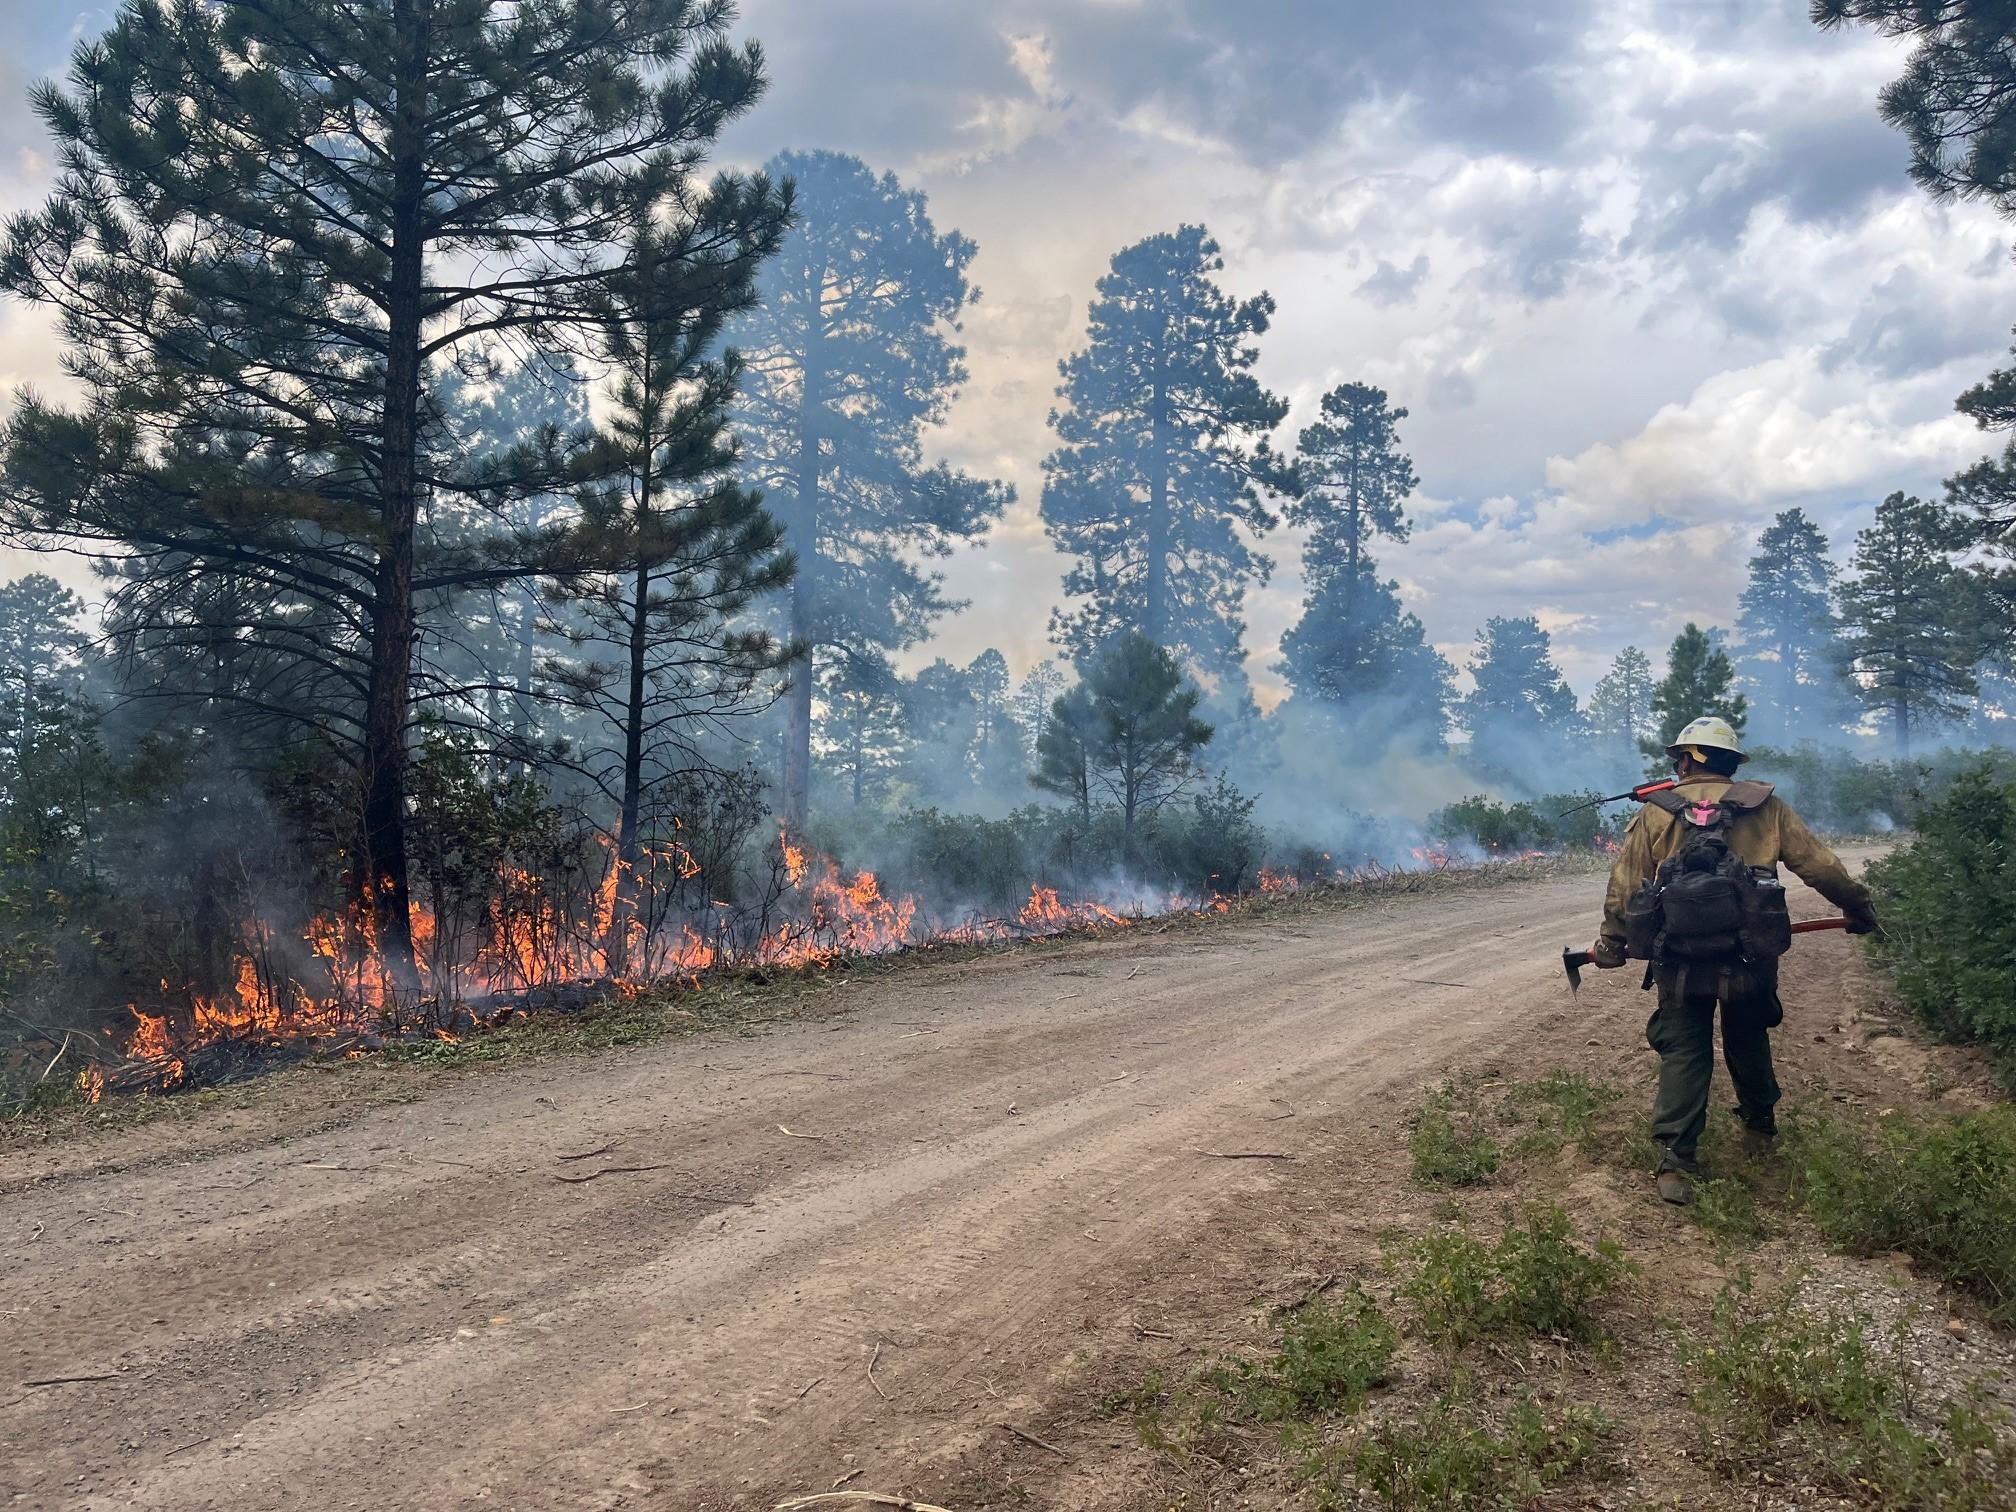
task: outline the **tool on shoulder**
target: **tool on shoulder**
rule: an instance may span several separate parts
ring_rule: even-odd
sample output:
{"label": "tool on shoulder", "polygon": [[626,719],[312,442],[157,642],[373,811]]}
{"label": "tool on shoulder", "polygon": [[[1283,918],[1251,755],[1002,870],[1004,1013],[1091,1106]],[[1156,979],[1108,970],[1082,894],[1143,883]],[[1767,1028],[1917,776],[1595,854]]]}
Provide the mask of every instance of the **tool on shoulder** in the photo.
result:
{"label": "tool on shoulder", "polygon": [[[1579,991],[1581,971],[1594,963],[1593,950],[1576,950],[1571,947],[1562,951],[1562,965],[1572,991]],[[1790,932],[1795,935],[1848,928],[1850,921],[1844,916],[1790,924]]]}
{"label": "tool on shoulder", "polygon": [[1643,802],[1655,794],[1671,790],[1677,785],[1677,778],[1669,777],[1643,783],[1624,793],[1594,799],[1575,805],[1559,814],[1556,818],[1563,818],[1590,808],[1613,802],[1628,800]]}

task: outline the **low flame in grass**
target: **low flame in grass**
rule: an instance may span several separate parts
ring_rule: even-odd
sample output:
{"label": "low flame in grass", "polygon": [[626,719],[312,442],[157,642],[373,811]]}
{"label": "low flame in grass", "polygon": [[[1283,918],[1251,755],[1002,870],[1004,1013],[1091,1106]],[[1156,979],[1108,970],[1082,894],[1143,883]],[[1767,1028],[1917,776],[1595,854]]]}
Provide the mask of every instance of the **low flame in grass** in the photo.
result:
{"label": "low flame in grass", "polygon": [[[256,920],[246,926],[226,985],[206,993],[164,982],[156,1002],[134,1005],[126,1052],[145,1074],[119,1077],[114,1084],[169,1090],[189,1079],[188,1059],[205,1048],[228,1043],[258,1049],[303,1046],[354,1054],[389,1040],[449,1039],[496,1024],[528,1006],[528,993],[569,988],[575,1001],[738,964],[799,967],[935,944],[975,944],[1126,926],[1135,920],[1094,899],[1068,900],[1054,887],[1037,882],[1015,913],[936,928],[913,896],[891,894],[874,871],[848,871],[787,833],[778,835],[775,883],[759,912],[716,900],[697,919],[666,907],[686,894],[652,892],[675,876],[682,887],[703,875],[702,867],[678,837],[642,849],[633,880],[609,840],[604,874],[578,896],[579,918],[559,900],[548,880],[518,868],[500,869],[475,918],[445,921],[417,905],[412,915],[419,984],[401,987],[381,950],[369,905],[313,920],[295,937]],[[1325,855],[1320,886],[1372,881],[1391,874],[1376,861],[1338,867]],[[1166,898],[1160,909],[1215,914],[1230,913],[1235,899],[1215,891],[1201,899]],[[1310,885],[1295,872],[1261,869],[1256,888],[1261,895],[1288,894]],[[1457,864],[1447,849],[1425,846],[1414,851],[1416,864],[1441,871]],[[95,1098],[106,1086],[102,1073],[83,1091]]]}

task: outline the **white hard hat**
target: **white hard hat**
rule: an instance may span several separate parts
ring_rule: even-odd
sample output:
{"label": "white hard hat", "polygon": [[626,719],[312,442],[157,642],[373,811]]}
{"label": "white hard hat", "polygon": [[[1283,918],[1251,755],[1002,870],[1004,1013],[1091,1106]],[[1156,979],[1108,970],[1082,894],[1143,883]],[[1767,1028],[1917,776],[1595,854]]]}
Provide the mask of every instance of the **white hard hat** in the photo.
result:
{"label": "white hard hat", "polygon": [[1740,738],[1732,725],[1720,716],[1709,715],[1696,718],[1681,729],[1672,744],[1665,747],[1668,757],[1676,757],[1690,748],[1697,750],[1714,749],[1735,754],[1740,762],[1749,758],[1740,745]]}

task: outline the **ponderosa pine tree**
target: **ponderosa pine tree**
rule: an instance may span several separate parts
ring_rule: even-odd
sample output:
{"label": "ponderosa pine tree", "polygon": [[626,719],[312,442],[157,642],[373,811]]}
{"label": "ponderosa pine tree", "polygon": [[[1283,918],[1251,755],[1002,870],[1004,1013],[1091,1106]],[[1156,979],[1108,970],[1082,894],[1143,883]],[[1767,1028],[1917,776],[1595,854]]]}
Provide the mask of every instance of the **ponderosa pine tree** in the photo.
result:
{"label": "ponderosa pine tree", "polygon": [[1863,705],[1890,729],[1901,754],[1909,755],[1914,730],[1962,718],[1978,686],[1972,670],[1982,650],[1982,607],[1978,588],[1955,560],[1975,540],[1971,525],[1950,508],[1896,492],[1879,505],[1874,523],[1857,535],[1851,576],[1838,589],[1843,649]]}
{"label": "ponderosa pine tree", "polygon": [[819,763],[852,810],[882,799],[906,767],[911,740],[900,683],[880,667],[858,667],[844,662],[838,666],[825,691],[828,712],[820,732]]}
{"label": "ponderosa pine tree", "polygon": [[1461,702],[1462,720],[1470,731],[1472,759],[1482,766],[1504,770],[1537,767],[1571,747],[1583,732],[1576,699],[1551,657],[1551,638],[1534,617],[1491,617],[1480,631],[1470,668],[1475,687]]}
{"label": "ponderosa pine tree", "polygon": [[1785,745],[1839,722],[1844,703],[1839,691],[1840,658],[1832,598],[1837,574],[1824,532],[1799,508],[1782,511],[1759,538],[1757,553],[1749,561],[1749,580],[1741,597],[1739,627],[1750,682],[1761,693],[1762,733],[1766,738]]}
{"label": "ponderosa pine tree", "polygon": [[1403,504],[1418,483],[1410,458],[1400,449],[1397,427],[1408,411],[1388,407],[1386,392],[1370,385],[1348,383],[1332,388],[1320,400],[1320,418],[1300,432],[1294,474],[1298,493],[1284,509],[1289,521],[1309,530],[1304,556],[1305,601],[1303,619],[1292,634],[1299,651],[1284,662],[1282,669],[1296,691],[1336,698],[1330,684],[1349,687],[1361,680],[1354,670],[1368,661],[1358,643],[1371,633],[1361,619],[1367,609],[1361,590],[1374,576],[1368,569],[1368,543],[1379,534],[1404,542],[1409,534]]}
{"label": "ponderosa pine tree", "polygon": [[848,155],[786,152],[767,165],[771,176],[795,184],[797,223],[759,279],[759,306],[730,330],[747,366],[738,422],[745,443],[745,477],[765,491],[767,508],[785,523],[797,566],[787,617],[790,637],[803,648],[786,702],[781,803],[787,825],[802,824],[808,800],[814,705],[822,681],[844,660],[867,668],[927,637],[933,620],[955,606],[942,593],[942,576],[916,564],[982,533],[1013,498],[1012,487],[924,461],[923,432],[941,422],[966,376],[964,349],[953,340],[964,307],[979,297],[966,276],[976,245],[956,232],[938,233],[922,195]]}
{"label": "ponderosa pine tree", "polygon": [[[2002,0],[1811,0],[1811,17],[1822,27],[1868,26],[1882,36],[1912,42],[1904,72],[1882,90],[1879,102],[1883,119],[1904,134],[1911,148],[1911,176],[1935,198],[1985,200],[2006,218],[2016,213],[2016,50],[2011,47],[2011,17]],[[1947,502],[1977,515],[1992,561],[1974,571],[1987,619],[1987,651],[2004,666],[2016,664],[2016,439],[1998,455],[1987,458],[1947,480]],[[2016,369],[2004,368],[1959,397],[1957,407],[1988,432],[2016,431]]]}
{"label": "ponderosa pine tree", "polygon": [[29,573],[0,586],[0,739],[17,769],[23,762],[41,711],[51,698],[64,698],[76,692],[89,641],[80,627],[85,609],[75,593],[44,573]]}
{"label": "ponderosa pine tree", "polygon": [[2003,0],[1809,0],[1810,17],[1824,29],[1863,24],[1885,37],[1913,42],[1903,74],[1882,89],[1878,102],[1884,121],[1904,133],[1911,148],[1911,177],[1936,198],[1985,199],[2006,216],[2016,209],[2016,57],[2010,50],[2010,18]]}
{"label": "ponderosa pine tree", "polygon": [[1689,622],[1669,649],[1666,673],[1654,689],[1651,704],[1658,731],[1646,745],[1647,754],[1660,754],[1686,724],[1699,717],[1722,716],[1741,736],[1748,720],[1748,700],[1735,690],[1735,669],[1729,656],[1711,635]]}
{"label": "ponderosa pine tree", "polygon": [[1620,773],[1636,768],[1643,744],[1658,728],[1652,707],[1655,684],[1650,658],[1636,646],[1626,646],[1614,660],[1609,671],[1593,688],[1585,716],[1592,735],[1606,754],[1615,755]]}
{"label": "ponderosa pine tree", "polygon": [[971,759],[976,782],[988,794],[1009,793],[1019,787],[1025,773],[1024,736],[1014,709],[1013,684],[1005,657],[997,649],[989,648],[978,654],[966,669],[966,678],[975,710],[975,738]]}
{"label": "ponderosa pine tree", "polygon": [[1416,743],[1439,747],[1444,740],[1453,694],[1454,668],[1428,641],[1422,620],[1402,606],[1397,580],[1381,580],[1369,557],[1361,557],[1355,590],[1335,573],[1306,597],[1303,617],[1283,635],[1280,668],[1297,695],[1330,719],[1353,719],[1376,699],[1376,727],[1390,737],[1406,735]]}
{"label": "ponderosa pine tree", "polygon": [[1224,266],[1218,246],[1201,226],[1150,237],[1116,254],[1091,306],[1086,347],[1061,363],[1060,405],[1049,416],[1061,444],[1045,460],[1041,514],[1053,544],[1076,561],[1064,578],[1064,592],[1077,606],[1053,613],[1052,638],[1077,658],[1088,658],[1120,632],[1133,630],[1170,649],[1211,679],[1243,689],[1243,599],[1249,588],[1265,582],[1273,564],[1245,544],[1239,527],[1262,533],[1278,523],[1263,496],[1287,485],[1287,474],[1265,440],[1286,414],[1286,403],[1263,389],[1251,372],[1275,305],[1266,293],[1239,302],[1223,292],[1214,279]]}
{"label": "ponderosa pine tree", "polygon": [[[464,0],[223,0],[209,4],[127,0],[107,35],[76,50],[70,91],[40,86],[33,103],[59,145],[64,170],[45,209],[9,223],[0,287],[55,310],[84,403],[72,412],[26,397],[8,426],[3,522],[18,536],[121,556],[132,573],[234,577],[255,609],[238,629],[303,670],[324,734],[359,777],[347,886],[396,982],[416,985],[408,886],[406,781],[419,599],[436,590],[510,581],[548,567],[558,533],[513,533],[433,554],[426,509],[459,481],[441,462],[427,401],[428,373],[483,344],[564,345],[623,254],[622,237],[644,205],[662,211],[669,255],[688,255],[699,157],[762,90],[760,53],[726,40],[733,8],[719,0],[554,0],[504,7]],[[514,480],[509,491],[547,491],[544,473]],[[494,470],[484,482],[494,500],[507,488]]]}
{"label": "ponderosa pine tree", "polygon": [[1022,733],[1025,766],[1033,766],[1039,761],[1038,744],[1056,698],[1066,690],[1066,679],[1051,658],[1044,658],[1031,667],[1016,689],[1011,701],[1013,715]]}
{"label": "ponderosa pine tree", "polygon": [[1038,786],[1072,800],[1088,815],[1092,793],[1104,792],[1121,812],[1123,858],[1133,861],[1140,824],[1186,787],[1196,774],[1195,753],[1213,738],[1213,728],[1195,714],[1203,695],[1169,652],[1135,631],[1116,636],[1083,663],[1081,684],[1057,700],[1039,745],[1039,765],[1031,780]]}
{"label": "ponderosa pine tree", "polygon": [[744,621],[753,602],[788,585],[793,569],[777,523],[738,477],[739,452],[729,428],[741,368],[733,352],[715,357],[724,322],[753,302],[756,269],[776,248],[789,215],[788,199],[759,182],[721,185],[699,212],[715,223],[707,258],[672,256],[657,241],[664,233],[648,222],[636,229],[623,272],[610,281],[602,305],[601,354],[613,374],[612,411],[589,469],[616,481],[584,492],[582,532],[593,570],[557,574],[552,591],[577,654],[543,669],[559,696],[599,724],[579,766],[618,810],[614,852],[617,877],[604,945],[609,971],[620,976],[646,930],[638,905],[646,880],[643,858],[646,827],[672,828],[680,816],[647,812],[647,799],[669,780],[712,772],[703,742],[719,725],[769,705],[765,682],[792,654],[764,628]]}

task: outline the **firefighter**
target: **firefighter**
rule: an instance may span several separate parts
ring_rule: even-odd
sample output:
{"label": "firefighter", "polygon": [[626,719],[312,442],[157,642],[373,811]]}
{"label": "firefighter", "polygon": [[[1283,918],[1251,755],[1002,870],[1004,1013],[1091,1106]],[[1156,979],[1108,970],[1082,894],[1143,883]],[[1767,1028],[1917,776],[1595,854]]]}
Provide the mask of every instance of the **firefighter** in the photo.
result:
{"label": "firefighter", "polygon": [[[1723,954],[1680,959],[1663,945],[1648,974],[1656,982],[1659,1002],[1647,1025],[1647,1039],[1661,1059],[1651,1128],[1660,1153],[1656,1176],[1659,1195],[1670,1204],[1690,1202],[1698,1141],[1704,1128],[1713,1067],[1713,1027],[1717,1006],[1721,1008],[1723,1053],[1737,1098],[1744,1154],[1757,1158],[1769,1152],[1776,1133],[1774,1109],[1779,1097],[1767,1031],[1781,1021],[1776,959],[1748,960],[1736,947]],[[1618,968],[1627,962],[1627,906],[1650,887],[1661,864],[1693,840],[1680,810],[1688,805],[1720,806],[1727,854],[1754,869],[1752,877],[1773,876],[1780,862],[1845,913],[1850,933],[1871,933],[1878,927],[1868,892],[1768,784],[1734,780],[1746,756],[1729,721],[1706,715],[1686,725],[1666,750],[1678,778],[1676,787],[1634,816],[1610,876],[1600,936],[1592,949],[1593,965]]]}

